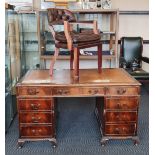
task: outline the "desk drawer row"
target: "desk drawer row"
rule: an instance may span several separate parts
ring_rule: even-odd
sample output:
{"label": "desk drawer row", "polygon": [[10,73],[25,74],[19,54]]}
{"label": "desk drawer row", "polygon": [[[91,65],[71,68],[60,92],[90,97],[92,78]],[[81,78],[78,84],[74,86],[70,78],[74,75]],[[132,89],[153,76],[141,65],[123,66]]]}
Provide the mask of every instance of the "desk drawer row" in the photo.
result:
{"label": "desk drawer row", "polygon": [[[42,111],[49,111],[54,110],[54,106],[53,102],[54,102],[52,98],[50,99],[41,99],[39,98],[35,99],[27,98],[25,99],[22,98],[18,99],[18,108],[20,111],[27,110],[33,111],[37,110]],[[106,109],[108,109],[113,110],[111,109],[118,110],[116,109],[122,110],[128,109],[126,110],[137,110],[139,102],[139,97],[131,96],[133,97],[127,97],[121,96],[119,97],[112,97],[108,98],[107,96],[106,100],[105,105],[104,105]]]}
{"label": "desk drawer row", "polygon": [[68,88],[60,87],[54,87],[32,86],[31,87],[25,86],[20,87],[20,85],[17,89],[17,94],[21,96],[57,96],[57,97],[60,96],[89,96],[106,95],[126,95],[138,95],[139,93],[139,87],[121,86],[117,87],[119,86],[98,87],[84,87],[86,88],[80,87],[66,87]]}

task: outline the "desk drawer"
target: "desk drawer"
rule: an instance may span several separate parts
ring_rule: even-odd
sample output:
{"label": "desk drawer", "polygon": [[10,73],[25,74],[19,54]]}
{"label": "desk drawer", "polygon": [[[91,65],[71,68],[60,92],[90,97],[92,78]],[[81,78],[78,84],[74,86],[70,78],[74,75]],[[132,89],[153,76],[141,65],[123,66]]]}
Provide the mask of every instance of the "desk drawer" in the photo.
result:
{"label": "desk drawer", "polygon": [[54,89],[53,87],[52,94],[54,96],[76,96],[81,94],[81,89],[80,88],[70,87],[65,88],[63,87],[55,87]]}
{"label": "desk drawer", "polygon": [[41,125],[37,126],[22,126],[20,127],[20,131],[21,137],[26,138],[26,137],[29,138],[42,138],[49,137],[47,138],[52,137],[54,136],[54,130],[52,125],[50,126],[44,126]]}
{"label": "desk drawer", "polygon": [[105,135],[116,136],[125,136],[129,135],[127,136],[132,136],[136,134],[136,124],[109,124],[105,125]]}
{"label": "desk drawer", "polygon": [[92,95],[90,96],[97,95],[104,95],[105,93],[104,92],[104,88],[103,87],[101,88],[87,87],[85,88],[83,88],[82,91],[83,95]]}
{"label": "desk drawer", "polygon": [[19,110],[46,110],[50,111],[54,109],[54,99],[18,99],[18,104]]}
{"label": "desk drawer", "polygon": [[136,122],[137,120],[137,112],[106,112],[105,115],[105,119],[106,123],[119,122]]}
{"label": "desk drawer", "polygon": [[36,86],[31,87],[33,86],[29,86],[25,87],[27,86],[21,86],[23,87],[18,87],[17,91],[18,89],[18,95],[29,96],[50,96],[52,93],[52,88],[50,87],[37,86],[35,87]]}
{"label": "desk drawer", "polygon": [[54,95],[52,96],[87,96],[100,95],[104,95],[104,88],[100,88],[88,87],[83,88],[81,87],[76,87],[78,88],[72,87],[65,88],[63,87],[56,87],[58,88],[53,88],[52,94]]}
{"label": "desk drawer", "polygon": [[54,112],[52,113],[48,112],[50,113],[41,112],[37,113],[39,112],[30,112],[32,113],[28,112],[30,113],[26,112],[21,112],[20,114],[19,112],[19,117],[20,123],[47,123],[52,124],[53,122],[54,116]]}
{"label": "desk drawer", "polygon": [[139,102],[139,97],[106,97],[105,100],[105,109],[110,109],[110,110],[114,109],[123,110],[137,110]]}
{"label": "desk drawer", "polygon": [[106,90],[106,95],[112,96],[113,95],[138,95],[139,93],[139,87],[125,87],[121,86],[115,87],[117,86],[110,86],[112,87],[107,87]]}

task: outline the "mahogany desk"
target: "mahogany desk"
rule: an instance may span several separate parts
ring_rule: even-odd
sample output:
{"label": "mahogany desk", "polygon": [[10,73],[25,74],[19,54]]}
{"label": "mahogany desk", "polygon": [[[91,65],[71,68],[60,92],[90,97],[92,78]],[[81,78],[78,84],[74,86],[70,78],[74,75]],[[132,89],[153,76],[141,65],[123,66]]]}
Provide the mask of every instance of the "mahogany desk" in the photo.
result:
{"label": "mahogany desk", "polygon": [[100,129],[102,136],[101,140],[101,144],[104,145],[107,140],[112,139],[127,139],[131,138],[137,144],[139,141],[137,134],[138,110],[140,98],[140,83],[131,77],[127,72],[122,69],[103,69],[100,75],[96,69],[82,69],[78,72],[80,76],[79,81],[74,81],[72,77],[73,71],[69,70],[55,70],[52,79],[49,75],[49,70],[30,70],[17,85],[17,103],[18,107],[19,129],[19,135],[18,144],[21,149],[25,141],[29,141],[48,140],[55,146],[57,145],[56,138],[56,98],[59,97],[96,97],[96,107],[95,112],[99,121]]}

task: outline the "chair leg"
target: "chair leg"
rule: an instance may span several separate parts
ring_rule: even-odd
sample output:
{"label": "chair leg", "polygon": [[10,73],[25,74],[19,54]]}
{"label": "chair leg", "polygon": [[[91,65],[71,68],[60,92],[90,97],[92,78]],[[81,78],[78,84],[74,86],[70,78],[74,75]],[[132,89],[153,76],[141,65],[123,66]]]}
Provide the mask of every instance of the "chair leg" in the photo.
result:
{"label": "chair leg", "polygon": [[77,79],[79,78],[79,48],[75,47],[74,50],[74,62],[73,60],[74,64],[74,78]]}
{"label": "chair leg", "polygon": [[73,63],[74,55],[74,51],[72,49],[70,52],[70,69],[73,69]]}
{"label": "chair leg", "polygon": [[53,75],[53,71],[54,65],[58,55],[59,55],[59,48],[56,48],[55,46],[55,50],[54,55],[52,59],[50,64],[50,68],[49,73],[51,77]]}
{"label": "chair leg", "polygon": [[102,71],[102,44],[98,45],[98,72],[101,73]]}

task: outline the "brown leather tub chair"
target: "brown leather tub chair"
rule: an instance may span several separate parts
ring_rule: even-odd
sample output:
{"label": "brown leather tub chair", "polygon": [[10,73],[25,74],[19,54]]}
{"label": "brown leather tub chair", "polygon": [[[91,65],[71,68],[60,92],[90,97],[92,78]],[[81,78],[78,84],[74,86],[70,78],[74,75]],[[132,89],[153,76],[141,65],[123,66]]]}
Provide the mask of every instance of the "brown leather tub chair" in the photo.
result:
{"label": "brown leather tub chair", "polygon": [[[74,67],[74,73],[73,75],[75,79],[79,79],[79,55],[80,49],[82,49],[97,46],[98,48],[98,72],[101,73],[102,69],[102,44],[100,40],[100,36],[97,27],[97,22],[95,21],[76,21],[76,19],[73,13],[70,11],[66,9],[51,8],[47,9],[48,12],[47,17],[48,15],[48,22],[49,28],[55,41],[55,52],[52,60],[50,66],[50,74],[52,77],[54,64],[59,53],[59,50],[60,48],[67,49],[70,51],[70,69],[73,69]],[[88,33],[83,33],[77,32],[72,29],[74,24],[91,24],[93,27],[93,31]],[[60,32],[54,30],[54,26],[57,25],[64,25],[64,31],[60,31]]]}
{"label": "brown leather tub chair", "polygon": [[142,55],[143,49],[143,39],[140,37],[123,37],[121,38],[120,55],[120,64],[119,62],[120,67],[124,68],[130,74],[136,79],[141,82],[149,82],[149,73],[143,70],[142,67],[142,61],[149,63],[149,59],[147,57],[143,57]]}

